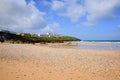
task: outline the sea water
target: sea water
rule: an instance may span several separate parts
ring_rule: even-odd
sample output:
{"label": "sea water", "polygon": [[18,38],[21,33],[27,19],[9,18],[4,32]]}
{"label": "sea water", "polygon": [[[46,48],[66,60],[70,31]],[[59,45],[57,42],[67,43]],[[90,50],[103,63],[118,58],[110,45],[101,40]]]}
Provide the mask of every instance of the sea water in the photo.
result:
{"label": "sea water", "polygon": [[98,50],[120,50],[120,40],[83,40],[77,43],[79,44],[77,46],[73,46],[73,48],[85,49]]}
{"label": "sea water", "polygon": [[82,42],[92,42],[105,43],[120,43],[120,40],[82,40]]}

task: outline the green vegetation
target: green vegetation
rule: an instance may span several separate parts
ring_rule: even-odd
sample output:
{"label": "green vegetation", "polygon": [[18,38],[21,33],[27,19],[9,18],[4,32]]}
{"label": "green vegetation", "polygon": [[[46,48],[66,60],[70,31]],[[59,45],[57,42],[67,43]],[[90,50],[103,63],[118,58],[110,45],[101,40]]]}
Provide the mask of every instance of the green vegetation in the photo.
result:
{"label": "green vegetation", "polygon": [[65,41],[80,41],[80,39],[73,37],[67,36],[53,37],[44,37],[46,38],[42,37],[37,37],[29,35],[25,36],[17,35],[13,33],[7,32],[0,32],[0,37],[1,35],[0,39],[1,39],[3,43],[3,40],[10,41],[12,41],[12,43],[44,43],[49,42],[50,43],[54,43],[58,42],[59,43],[63,43]]}

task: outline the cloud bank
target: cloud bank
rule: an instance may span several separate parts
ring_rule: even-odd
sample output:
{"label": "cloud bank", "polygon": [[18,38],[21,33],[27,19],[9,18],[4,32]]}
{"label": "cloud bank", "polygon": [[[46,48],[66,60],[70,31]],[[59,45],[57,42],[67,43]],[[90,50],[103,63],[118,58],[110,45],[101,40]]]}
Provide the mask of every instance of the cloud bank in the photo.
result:
{"label": "cloud bank", "polygon": [[81,18],[83,16],[85,11],[84,12],[84,7],[83,6],[78,4],[77,1],[78,0],[70,0],[72,1],[66,0],[60,0],[62,1],[58,0],[53,0],[51,4],[51,6],[52,10],[57,11],[58,11],[58,13],[59,15],[68,17],[72,20],[71,21],[75,22],[79,20],[79,18]]}
{"label": "cloud bank", "polygon": [[[39,10],[40,9],[36,7],[35,4],[39,4],[34,2],[34,0],[29,0],[31,1],[27,4],[25,0],[2,0],[0,3],[0,29],[13,31],[16,32],[30,32],[34,30],[45,32],[53,32],[59,28],[60,26],[60,24],[56,22],[52,21],[52,23],[51,24],[47,24],[47,22],[44,17],[44,16],[48,15],[46,10],[46,13]],[[70,19],[73,23],[75,23],[79,21],[80,18],[81,20],[83,16],[85,19],[84,21],[85,25],[94,25],[99,19],[108,18],[113,18],[115,17],[114,12],[116,8],[120,8],[120,0],[49,0],[45,0],[43,1],[44,3],[44,5],[48,5],[50,6],[50,11],[53,12],[51,11],[56,12],[53,14],[56,14],[61,17],[66,17]],[[43,4],[40,4],[41,6]],[[39,0],[41,1],[43,0]]]}
{"label": "cloud bank", "polygon": [[94,22],[99,19],[104,18],[114,18],[115,17],[114,12],[114,10],[118,7],[120,7],[120,0],[86,0],[85,3],[86,10],[88,14],[87,17],[88,22]]}
{"label": "cloud bank", "polygon": [[68,17],[70,19],[71,19],[72,22],[76,22],[83,17],[86,17],[86,23],[90,24],[94,24],[97,20],[105,18],[113,18],[115,17],[114,12],[117,7],[120,7],[120,0],[70,0],[72,1],[66,0],[52,0],[51,4],[51,8],[52,10],[57,12],[58,15]]}
{"label": "cloud bank", "polygon": [[45,13],[38,10],[34,5],[35,4],[34,1],[32,1],[27,4],[26,4],[25,0],[4,0],[0,2],[0,29],[13,31],[16,32],[29,32],[31,30],[41,29],[45,27],[46,27],[46,23],[44,19],[44,17]]}

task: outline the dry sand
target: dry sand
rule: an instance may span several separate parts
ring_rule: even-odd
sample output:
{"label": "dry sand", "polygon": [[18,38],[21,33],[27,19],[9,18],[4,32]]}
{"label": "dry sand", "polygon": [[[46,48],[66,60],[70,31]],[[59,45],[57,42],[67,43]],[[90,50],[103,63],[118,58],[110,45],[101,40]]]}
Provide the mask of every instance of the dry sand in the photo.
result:
{"label": "dry sand", "polygon": [[0,80],[120,80],[120,51],[115,51],[111,50],[107,51],[101,50],[81,50],[77,49],[61,48],[53,48],[46,46],[42,46],[27,44],[0,44]]}

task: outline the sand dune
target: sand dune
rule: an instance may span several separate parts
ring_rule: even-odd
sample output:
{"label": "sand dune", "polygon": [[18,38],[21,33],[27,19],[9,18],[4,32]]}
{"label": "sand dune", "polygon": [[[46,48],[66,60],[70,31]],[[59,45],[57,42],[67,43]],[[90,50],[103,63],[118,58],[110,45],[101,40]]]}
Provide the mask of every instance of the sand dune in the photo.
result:
{"label": "sand dune", "polygon": [[81,50],[77,49],[61,48],[54,48],[47,46],[42,46],[27,44],[0,44],[0,80],[120,80],[120,51],[106,50]]}

